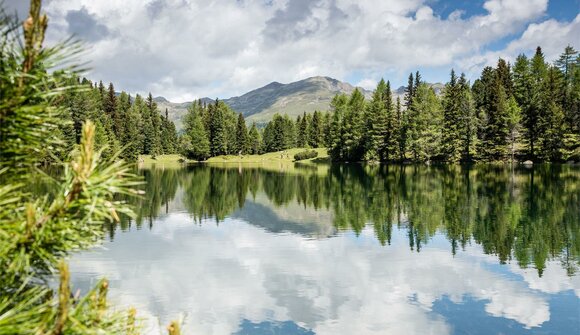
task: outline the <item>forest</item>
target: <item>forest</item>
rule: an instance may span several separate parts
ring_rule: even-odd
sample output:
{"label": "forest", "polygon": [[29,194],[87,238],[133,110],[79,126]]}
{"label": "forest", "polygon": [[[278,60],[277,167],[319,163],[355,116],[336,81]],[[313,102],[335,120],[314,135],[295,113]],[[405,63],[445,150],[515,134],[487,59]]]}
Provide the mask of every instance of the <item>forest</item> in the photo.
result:
{"label": "forest", "polygon": [[453,163],[509,161],[559,162],[580,160],[580,57],[574,47],[568,46],[553,64],[547,63],[540,46],[531,58],[521,54],[513,65],[500,58],[495,68],[485,66],[480,77],[471,84],[462,73],[459,77],[452,69],[449,80],[439,96],[421,77],[420,72],[410,73],[403,100],[393,98],[390,83],[380,80],[369,102],[358,88],[349,96],[342,94],[335,96],[328,112],[305,113],[294,121],[286,115],[277,115],[263,127],[253,124],[248,131],[242,114],[238,115],[220,100],[208,105],[199,101],[191,106],[185,120],[185,132],[180,138],[180,152],[188,158],[198,160],[225,154],[254,154],[284,150],[295,147],[327,147],[333,161],[428,162],[446,162]]}
{"label": "forest", "polygon": [[439,94],[423,80],[419,72],[410,74],[403,99],[393,97],[390,82],[381,80],[368,101],[358,88],[349,95],[339,94],[334,97],[329,110],[303,114],[294,120],[286,115],[276,114],[269,123],[247,125],[243,116],[218,99],[211,103],[193,101],[183,121],[184,129],[178,134],[166,111],[163,116],[150,93],[146,99],[137,94],[134,98],[125,92],[116,93],[112,82],[106,89],[103,83],[76,78],[72,84],[87,87],[84,91],[70,90],[56,103],[70,111],[69,123],[61,130],[66,152],[79,142],[82,121],[89,118],[96,123],[96,148],[104,148],[105,158],[122,149],[121,157],[133,162],[141,155],[180,154],[188,159],[199,161],[222,155],[245,155],[281,151],[296,147],[303,148],[327,147],[332,161],[371,161],[397,163],[408,162],[440,162],[457,163],[510,161],[559,162],[580,160],[580,55],[569,45],[553,64],[547,63],[540,46],[531,58],[521,54],[513,65],[500,58],[495,68],[485,66],[480,77],[471,84],[463,73],[458,76],[452,69],[449,80]]}
{"label": "forest", "polygon": [[[105,158],[110,157],[115,153],[121,152],[120,157],[129,161],[136,161],[139,155],[145,154],[153,157],[164,154],[174,154],[177,149],[177,133],[174,123],[169,120],[167,109],[165,115],[161,114],[151,94],[144,98],[137,94],[134,98],[125,92],[117,93],[111,82],[106,89],[102,82],[94,83],[85,78],[73,77],[68,84],[75,89],[66,90],[55,104],[69,111],[65,116],[65,124],[60,133],[65,144],[62,148],[64,153],[68,152],[79,142],[83,122],[88,119],[92,120],[95,124],[95,148],[104,150],[103,154]],[[79,91],[78,86],[84,88]]]}

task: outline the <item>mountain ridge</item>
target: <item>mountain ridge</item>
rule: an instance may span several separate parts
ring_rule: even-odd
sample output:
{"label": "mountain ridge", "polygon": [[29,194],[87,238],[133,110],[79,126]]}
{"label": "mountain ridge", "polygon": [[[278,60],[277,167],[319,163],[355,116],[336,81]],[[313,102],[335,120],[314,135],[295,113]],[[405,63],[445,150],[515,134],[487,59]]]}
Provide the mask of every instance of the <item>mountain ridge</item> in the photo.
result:
{"label": "mountain ridge", "polygon": [[[362,92],[366,99],[371,99],[372,91],[326,76],[316,76],[285,84],[275,81],[240,95],[221,100],[237,112],[241,112],[248,122],[266,123],[277,113],[286,114],[293,118],[305,112],[309,113],[318,110],[324,111],[329,109],[332,98],[338,93],[351,94],[356,87]],[[170,119],[175,122],[177,128],[182,129],[182,119],[192,102],[173,103],[161,96],[154,98],[161,111],[167,109]],[[394,97],[404,95],[404,86],[393,91]],[[438,94],[443,84],[431,84]],[[201,102],[210,103],[216,100],[204,96]]]}

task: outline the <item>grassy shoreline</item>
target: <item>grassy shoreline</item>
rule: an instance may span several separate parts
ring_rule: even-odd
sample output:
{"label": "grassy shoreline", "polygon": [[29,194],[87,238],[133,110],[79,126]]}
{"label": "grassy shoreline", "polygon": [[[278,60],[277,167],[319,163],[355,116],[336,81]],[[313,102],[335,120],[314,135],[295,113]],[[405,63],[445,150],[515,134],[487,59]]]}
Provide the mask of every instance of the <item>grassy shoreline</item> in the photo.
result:
{"label": "grassy shoreline", "polygon": [[329,156],[326,148],[317,148],[313,149],[301,148],[293,148],[284,151],[272,152],[259,155],[227,155],[212,157],[205,161],[184,160],[182,156],[177,154],[167,155],[159,155],[154,159],[149,155],[141,155],[139,158],[139,163],[147,165],[150,164],[170,164],[193,163],[264,163],[262,162],[271,163],[279,162],[288,163],[294,163],[294,154],[306,150],[314,150],[318,152],[318,156],[311,159],[301,160],[300,163],[308,163],[329,162]]}

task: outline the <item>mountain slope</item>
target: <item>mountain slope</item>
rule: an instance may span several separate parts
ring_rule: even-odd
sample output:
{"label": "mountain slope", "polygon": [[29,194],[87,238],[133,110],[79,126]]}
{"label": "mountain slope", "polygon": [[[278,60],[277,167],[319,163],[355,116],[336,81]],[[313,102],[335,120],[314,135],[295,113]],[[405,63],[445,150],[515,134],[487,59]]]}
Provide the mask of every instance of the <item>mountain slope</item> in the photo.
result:
{"label": "mountain slope", "polygon": [[[234,97],[223,101],[235,110],[242,113],[246,119],[250,121],[263,122],[270,120],[275,113],[287,114],[292,117],[296,117],[304,112],[312,112],[315,110],[328,110],[331,101],[334,96],[339,93],[344,93],[349,94],[353,92],[355,87],[349,84],[327,77],[313,77],[287,84],[283,84],[276,82],[271,83],[261,88],[249,92],[239,97]],[[367,97],[370,97],[371,92],[360,88]]]}
{"label": "mountain slope", "polygon": [[[356,88],[350,84],[328,77],[312,77],[300,81],[284,84],[277,82],[273,82],[263,87],[251,91],[243,95],[222,100],[237,112],[241,112],[249,123],[254,122],[263,123],[269,121],[277,113],[286,114],[293,118],[305,112],[309,113],[316,110],[325,111],[329,109],[332,98],[337,94],[341,93],[350,94]],[[174,121],[178,130],[182,129],[182,117],[186,114],[191,102],[173,103],[162,97],[154,98],[163,114],[167,108],[171,120]],[[402,99],[404,95],[404,86],[392,92],[395,98],[399,95]],[[371,98],[372,92],[359,87],[367,99]],[[435,90],[439,94],[443,84],[430,84]],[[210,103],[215,100],[203,97],[202,101]]]}

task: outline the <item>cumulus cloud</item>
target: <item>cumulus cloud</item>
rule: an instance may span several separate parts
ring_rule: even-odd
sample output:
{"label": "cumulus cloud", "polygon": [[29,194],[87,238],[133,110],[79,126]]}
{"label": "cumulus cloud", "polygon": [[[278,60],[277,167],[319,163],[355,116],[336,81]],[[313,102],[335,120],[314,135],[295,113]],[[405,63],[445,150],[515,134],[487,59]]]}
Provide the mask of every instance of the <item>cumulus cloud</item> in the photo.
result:
{"label": "cumulus cloud", "polygon": [[[275,0],[269,1],[253,0],[233,1],[217,0],[209,2],[188,0],[128,0],[124,1],[52,0],[45,6],[52,22],[49,40],[56,41],[74,32],[87,40],[92,67],[91,78],[115,82],[118,87],[129,91],[164,95],[173,100],[188,100],[199,96],[226,97],[240,94],[273,81],[288,82],[316,75],[327,75],[343,80],[355,78],[378,81],[383,75],[397,85],[404,83],[407,73],[418,68],[449,67],[476,72],[467,60],[477,61],[477,67],[490,55],[485,47],[499,40],[513,36],[524,41],[544,41],[549,50],[573,42],[575,34],[562,35],[562,31],[576,24],[546,19],[547,0],[487,0],[482,4],[483,13],[470,16],[458,10],[445,17],[438,16],[427,0],[359,1],[351,0]],[[424,78],[436,82],[447,78]],[[550,41],[539,36],[553,36]],[[501,52],[510,54],[509,48]]]}

